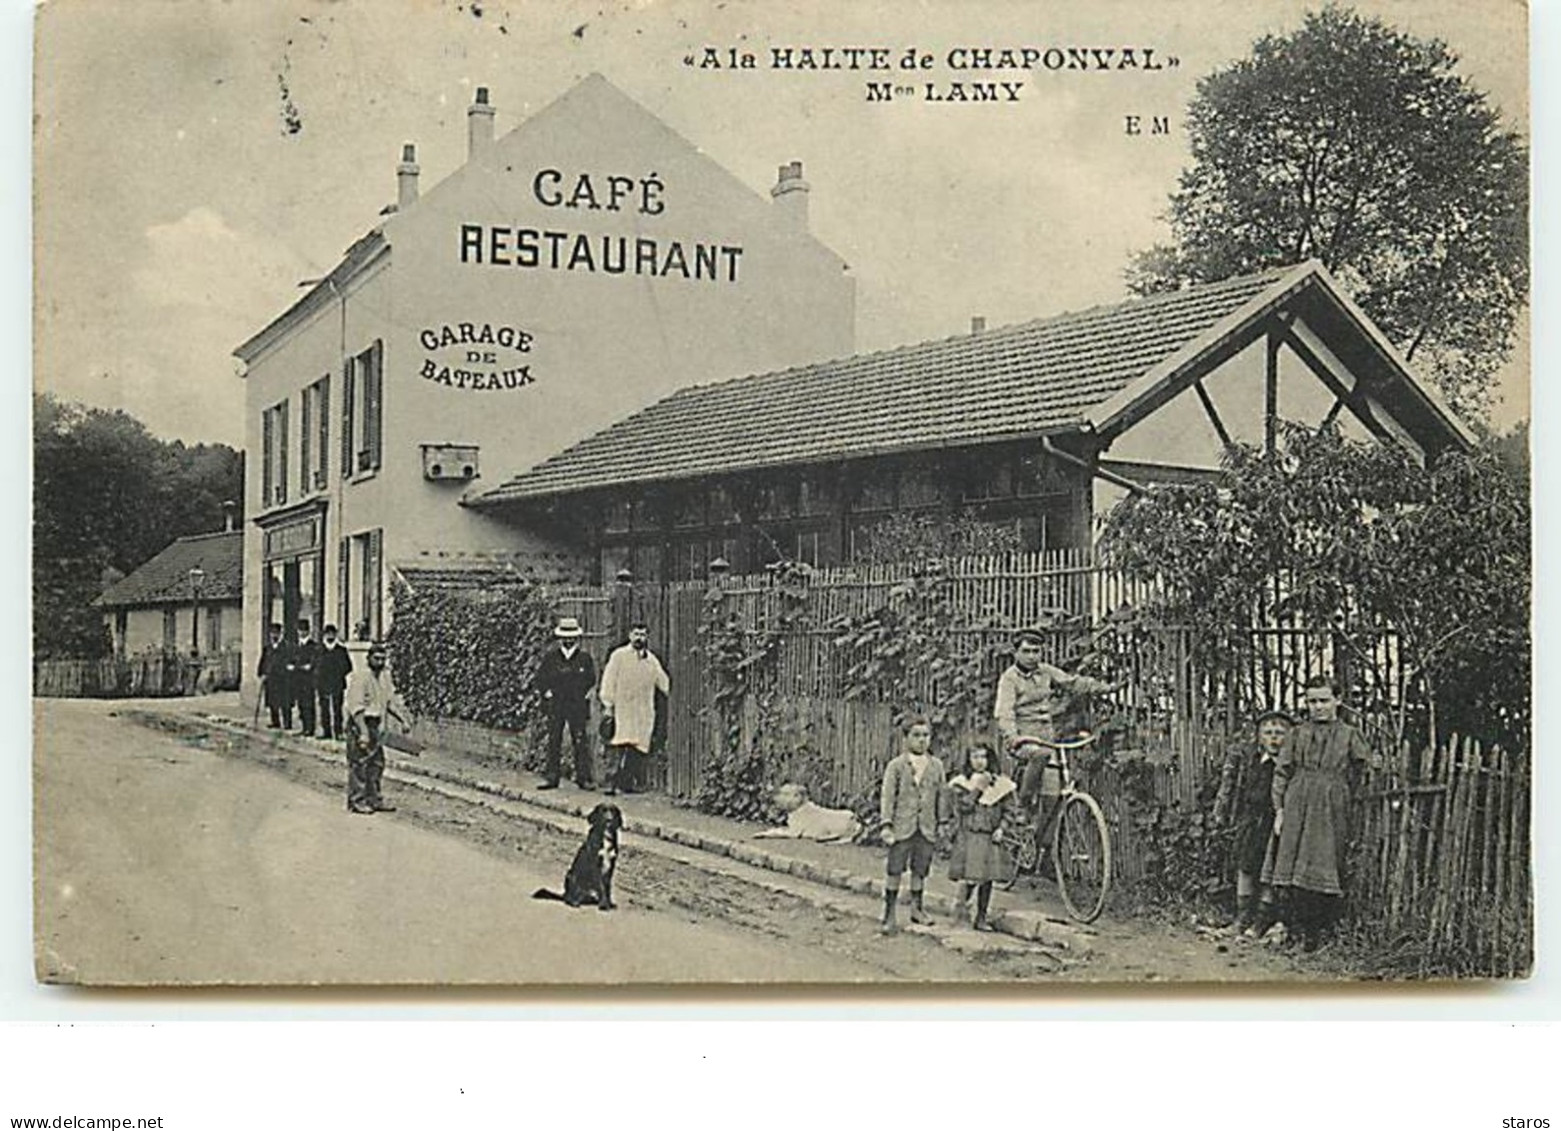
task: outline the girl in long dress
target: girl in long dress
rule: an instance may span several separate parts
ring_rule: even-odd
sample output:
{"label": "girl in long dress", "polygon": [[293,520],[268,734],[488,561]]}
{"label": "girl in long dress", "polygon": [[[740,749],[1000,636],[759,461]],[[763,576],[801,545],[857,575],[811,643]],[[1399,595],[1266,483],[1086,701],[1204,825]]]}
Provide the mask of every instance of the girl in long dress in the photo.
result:
{"label": "girl in long dress", "polygon": [[1343,895],[1343,878],[1350,841],[1351,802],[1356,784],[1370,757],[1370,748],[1359,730],[1339,718],[1340,698],[1332,679],[1316,677],[1308,681],[1305,696],[1308,719],[1292,731],[1276,759],[1273,783],[1276,845],[1270,862],[1265,863],[1263,879],[1288,894],[1286,923],[1301,933],[1303,951],[1315,950],[1340,913]]}
{"label": "girl in long dress", "polygon": [[1017,806],[1017,788],[1012,779],[1003,774],[992,749],[980,744],[967,751],[961,771],[949,782],[957,821],[948,876],[960,884],[955,914],[959,922],[965,923],[972,890],[976,896],[975,930],[991,930],[987,916],[994,881],[1008,882],[1015,876],[1015,859],[1003,841],[1014,823]]}

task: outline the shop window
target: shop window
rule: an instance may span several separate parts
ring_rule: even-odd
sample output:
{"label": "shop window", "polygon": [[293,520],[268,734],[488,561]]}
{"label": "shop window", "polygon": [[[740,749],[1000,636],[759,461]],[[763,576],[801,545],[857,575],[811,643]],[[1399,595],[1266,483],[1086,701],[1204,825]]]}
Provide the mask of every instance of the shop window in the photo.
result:
{"label": "shop window", "polygon": [[262,417],[262,508],[286,504],[288,495],[288,405],[286,400],[265,410]]}
{"label": "shop window", "polygon": [[162,635],[162,647],[165,652],[177,651],[177,608],[164,608],[163,614]]}

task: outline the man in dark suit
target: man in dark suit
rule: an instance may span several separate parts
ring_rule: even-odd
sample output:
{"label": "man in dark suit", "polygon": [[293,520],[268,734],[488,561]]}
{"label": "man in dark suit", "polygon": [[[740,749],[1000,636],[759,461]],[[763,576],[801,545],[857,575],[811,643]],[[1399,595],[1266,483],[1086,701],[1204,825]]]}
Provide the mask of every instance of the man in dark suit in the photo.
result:
{"label": "man in dark suit", "polygon": [[546,771],[540,789],[553,789],[559,785],[561,770],[561,748],[563,731],[567,726],[571,734],[575,782],[583,789],[593,788],[588,728],[591,693],[597,678],[594,660],[581,646],[583,631],[576,617],[563,617],[554,631],[558,646],[549,649],[539,666],[535,684],[541,693],[548,720],[548,745]]}
{"label": "man in dark suit", "polygon": [[269,627],[269,638],[263,645],[257,675],[262,681],[264,701],[268,709],[271,729],[291,728],[293,693],[292,683],[293,665],[293,647],[285,640],[281,623],[271,623]]}
{"label": "man in dark suit", "polygon": [[300,734],[311,737],[315,735],[316,714],[315,710],[316,692],[315,677],[322,646],[313,636],[311,622],[306,618],[301,618],[297,623],[297,637],[293,647],[293,698],[299,714]]}
{"label": "man in dark suit", "polygon": [[319,737],[334,739],[344,737],[342,709],[346,682],[353,666],[350,654],[338,638],[336,625],[328,624],[323,629],[323,641],[315,669],[315,687],[317,695],[319,715]]}

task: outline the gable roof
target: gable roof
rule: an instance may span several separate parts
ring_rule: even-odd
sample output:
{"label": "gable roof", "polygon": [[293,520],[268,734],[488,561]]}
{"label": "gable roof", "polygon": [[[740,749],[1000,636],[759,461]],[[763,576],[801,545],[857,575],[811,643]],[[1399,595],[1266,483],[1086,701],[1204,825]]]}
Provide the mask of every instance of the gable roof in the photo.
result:
{"label": "gable roof", "polygon": [[[418,195],[405,210],[390,205],[386,217],[353,243],[330,271],[272,321],[234,349],[233,354],[247,364],[338,295],[349,282],[390,252],[397,219],[426,205],[426,201],[452,190],[466,177],[492,175],[493,154],[518,144],[559,115],[572,115],[587,123],[616,117],[627,119],[642,134],[656,134],[667,144],[685,149],[693,160],[703,165],[707,177],[722,179],[753,207],[755,216],[770,215],[771,204],[663,120],[596,71],[591,73],[490,144],[487,156],[467,160]],[[845,261],[810,231],[787,233],[792,242],[799,240],[845,267]]]}
{"label": "gable roof", "polygon": [[237,530],[179,538],[107,590],[93,603],[106,609],[172,604],[188,605],[193,598],[189,570],[199,567],[204,573],[200,592],[201,602],[242,601],[243,549],[243,531]]}
{"label": "gable roof", "polygon": [[1085,415],[1285,276],[1275,271],[996,329],[685,389],[594,435],[470,501],[478,506],[634,482],[712,475],[752,468],[817,462],[893,452],[1039,436],[1080,428]]}
{"label": "gable roof", "polygon": [[1310,262],[1011,326],[680,390],[484,493],[467,498],[467,505],[480,507],[633,483],[670,480],[1082,431],[1111,436],[1163,403],[1167,395],[1262,331],[1265,319],[1291,305],[1328,324],[1341,353],[1355,357],[1376,393],[1386,390],[1433,448],[1470,445],[1472,436],[1431,387],[1419,385],[1403,361],[1318,262]]}

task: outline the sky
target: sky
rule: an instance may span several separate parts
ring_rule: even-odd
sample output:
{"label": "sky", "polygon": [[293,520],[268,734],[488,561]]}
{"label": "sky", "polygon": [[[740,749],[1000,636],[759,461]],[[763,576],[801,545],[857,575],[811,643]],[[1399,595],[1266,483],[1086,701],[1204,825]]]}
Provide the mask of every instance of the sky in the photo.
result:
{"label": "sky", "polygon": [[[1200,77],[1245,55],[1256,37],[1298,27],[1308,3],[951,2],[758,4],[749,2],[505,3],[498,0],[285,0],[236,4],[217,0],[57,0],[41,9],[35,29],[35,386],[72,400],[129,411],[162,437],[241,443],[242,389],[231,351],[298,297],[300,282],[321,277],[395,196],[395,165],[403,142],[416,142],[425,190],[455,169],[466,153],[465,110],[477,85],[490,86],[501,135],[591,72],[600,72],[761,194],[786,160],[804,161],[813,231],[846,259],[858,281],[857,348],[868,350],[960,332],[978,314],[994,326],[1124,298],[1123,271],[1132,253],[1168,236],[1161,214],[1188,155],[1179,119]],[[1443,38],[1462,58],[1462,69],[1527,134],[1525,8],[1510,0],[1419,0],[1358,5],[1418,36]],[[899,96],[889,105],[866,102],[866,72],[771,68],[771,48],[886,47],[896,63],[912,47],[938,61],[913,83],[1023,78],[1017,102],[960,104]],[[1164,69],[961,74],[944,65],[950,48],[1031,46],[1150,48]],[[1498,425],[1527,415],[1526,344],[1503,373]],[[709,69],[685,65],[707,47],[756,53],[757,69]],[[1128,115],[1170,118],[1169,136],[1126,135]]]}

